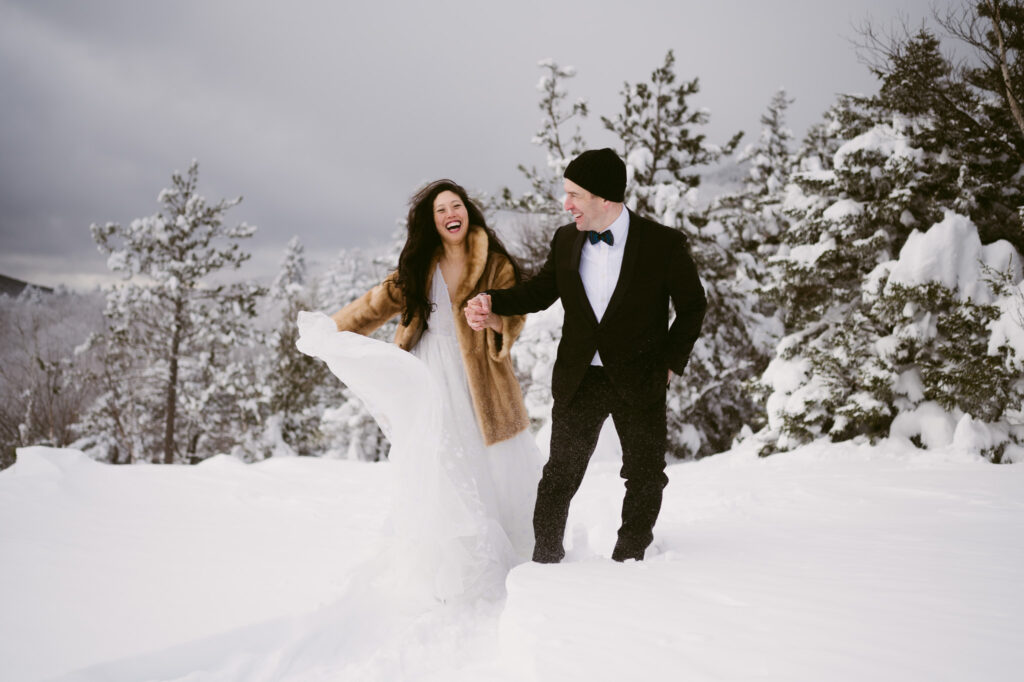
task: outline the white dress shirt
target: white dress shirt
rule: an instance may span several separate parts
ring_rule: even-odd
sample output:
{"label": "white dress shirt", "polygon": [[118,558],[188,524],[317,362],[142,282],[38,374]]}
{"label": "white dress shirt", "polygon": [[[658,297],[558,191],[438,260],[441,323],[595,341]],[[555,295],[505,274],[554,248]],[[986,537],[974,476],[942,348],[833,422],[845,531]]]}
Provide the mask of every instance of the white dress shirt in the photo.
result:
{"label": "white dress shirt", "polygon": [[[613,234],[613,245],[608,245],[604,240],[592,245],[588,239],[584,242],[579,269],[582,282],[590,304],[598,321],[602,319],[618,280],[621,268],[624,250],[629,228],[629,213],[624,206],[620,214],[607,229]],[[599,366],[603,364],[599,355],[596,351],[591,364]]]}

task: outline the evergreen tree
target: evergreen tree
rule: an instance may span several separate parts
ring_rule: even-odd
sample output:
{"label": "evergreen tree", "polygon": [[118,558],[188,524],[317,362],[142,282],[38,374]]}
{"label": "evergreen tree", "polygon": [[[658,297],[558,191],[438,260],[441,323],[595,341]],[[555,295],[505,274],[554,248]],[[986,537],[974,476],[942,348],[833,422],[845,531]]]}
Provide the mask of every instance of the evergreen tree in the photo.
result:
{"label": "evergreen tree", "polygon": [[785,125],[785,113],[794,100],[789,97],[784,89],[780,88],[773,96],[765,113],[760,117],[761,132],[757,143],[746,148],[740,158],[750,162],[750,167],[744,188],[748,194],[758,197],[779,197],[789,179],[794,160],[790,147],[793,136],[792,131]]}
{"label": "evergreen tree", "polygon": [[[554,229],[565,222],[565,213],[562,207],[564,193],[563,174],[566,167],[585,147],[578,121],[589,114],[587,100],[580,98],[570,104],[565,81],[575,76],[575,70],[572,66],[562,67],[549,58],[539,62],[538,66],[545,71],[536,88],[542,93],[538,106],[542,113],[541,126],[531,142],[545,150],[546,162],[544,168],[519,164],[518,169],[530,185],[530,190],[517,197],[508,187],[502,188],[500,201],[492,202],[492,208],[515,212],[521,219],[513,250],[526,277],[538,272],[546,257]],[[570,123],[576,123],[570,132],[566,129]]]}
{"label": "evergreen tree", "polygon": [[578,122],[570,136],[563,132],[563,128],[574,119],[586,117],[589,112],[586,100],[581,98],[570,104],[568,100],[569,96],[564,81],[575,76],[574,66],[562,67],[549,58],[537,63],[545,71],[536,87],[542,94],[538,106],[542,113],[541,127],[531,141],[543,149],[546,155],[545,168],[540,170],[520,164],[518,168],[532,188],[517,198],[507,186],[502,191],[502,202],[498,207],[540,216],[555,216],[559,221],[565,213],[561,209],[561,198],[564,194],[562,176],[565,168],[585,147]]}
{"label": "evergreen tree", "polygon": [[1024,91],[1024,4],[1019,1],[983,0],[950,10],[940,21],[950,35],[970,50],[969,59],[955,64],[941,53],[941,41],[934,33],[923,29],[914,34],[881,39],[870,25],[861,30],[874,73],[883,81],[877,100],[879,104],[918,121],[919,127],[914,132],[915,145],[937,156],[925,182],[941,204],[967,216],[978,226],[983,243],[1004,239],[1024,251],[1024,224],[1019,207],[1024,204],[1019,170],[1024,161],[1024,120],[1019,111]]}
{"label": "evergreen tree", "polygon": [[272,454],[283,443],[292,451],[299,454],[313,454],[320,443],[319,430],[324,406],[340,400],[340,391],[325,364],[299,352],[295,346],[298,336],[297,318],[300,311],[315,309],[316,292],[307,280],[307,269],[303,246],[296,236],[288,243],[280,270],[270,289],[270,297],[280,305],[281,314],[277,325],[269,335],[267,346],[269,351],[263,372],[266,393],[263,397],[264,454]]}
{"label": "evergreen tree", "polygon": [[772,280],[766,290],[768,298],[781,308],[788,336],[780,343],[775,360],[763,379],[770,397],[767,404],[772,428],[766,436],[772,447],[789,447],[828,433],[837,440],[862,433],[874,436],[885,434],[894,415],[889,385],[877,376],[876,355],[867,346],[885,331],[864,309],[861,292],[877,268],[894,257],[916,224],[929,224],[926,210],[920,204],[924,195],[914,191],[922,174],[917,163],[921,155],[907,144],[905,120],[885,123],[885,113],[861,98],[843,97],[829,113],[831,124],[826,127],[835,143],[819,140],[819,148],[838,147],[828,170],[801,171],[793,175],[794,186],[787,196],[786,209],[792,221],[779,252],[773,260]]}
{"label": "evergreen tree", "polygon": [[[601,117],[605,127],[620,138],[628,172],[627,201],[630,207],[686,232],[709,297],[709,314],[705,322],[705,336],[698,341],[685,377],[673,383],[669,398],[669,449],[677,457],[711,454],[727,447],[745,422],[756,419],[758,407],[746,394],[743,380],[756,374],[766,361],[751,348],[771,346],[762,339],[764,316],[752,309],[757,305],[751,288],[733,290],[738,264],[721,223],[708,223],[707,210],[696,207],[695,196],[702,166],[714,163],[735,149],[740,133],[723,146],[712,145],[695,129],[709,121],[707,111],[692,111],[687,99],[699,91],[698,80],[676,86],[673,54],[669,51],[662,66],[653,72],[650,83],[625,84],[623,111],[614,118]],[[564,104],[567,96],[558,81],[574,73],[551,62],[541,62],[550,71],[541,82],[544,124],[534,141],[547,150],[548,173],[520,168],[533,183],[534,191],[514,202],[507,190],[505,208],[535,212],[541,223],[551,227],[561,222],[562,173],[565,166],[584,146],[578,129],[567,146],[559,127],[588,112],[579,102],[571,109]],[[559,331],[547,314],[542,322],[526,329],[515,349],[520,380],[535,419],[545,411],[538,407],[548,393],[544,383],[550,379],[541,368],[552,358]],[[541,259],[548,252],[549,229],[531,251]]]}
{"label": "evergreen tree", "polygon": [[[836,305],[847,305],[859,297],[862,279],[880,263],[891,259],[915,224],[928,221],[927,207],[921,205],[922,194],[908,191],[921,176],[915,165],[917,151],[910,148],[905,137],[905,120],[886,124],[884,112],[873,109],[862,99],[844,96],[830,112],[832,138],[847,143],[831,158],[832,169],[803,171],[793,175],[794,186],[787,195],[785,209],[792,222],[783,236],[779,259],[775,259],[773,281],[767,292],[770,300],[783,308],[788,329],[793,330],[821,317]],[[898,186],[902,191],[889,193]],[[877,116],[871,126],[871,115]]]}
{"label": "evergreen tree", "polygon": [[1002,316],[996,291],[980,285],[982,264],[1000,268],[1019,262],[1020,226],[1013,227],[1018,238],[1001,242],[1007,220],[1019,220],[1006,206],[1021,206],[1022,179],[1012,146],[1017,131],[986,110],[990,102],[941,55],[937,38],[924,30],[893,47],[876,71],[883,79],[879,95],[872,98],[843,97],[831,111],[829,124],[815,131],[819,138],[805,146],[824,150],[836,148],[831,164],[801,168],[785,203],[792,222],[774,261],[769,295],[783,310],[788,335],[779,345],[777,357],[764,375],[770,421],[764,452],[788,448],[815,438],[884,437],[893,429],[929,441],[913,423],[925,403],[939,406],[952,418],[971,417],[1004,434],[1002,444],[1020,438],[1006,419],[1021,403],[1020,348],[995,343],[992,330]]}
{"label": "evergreen tree", "polygon": [[[732,245],[731,252],[738,260],[738,274],[740,282],[750,280],[755,289],[764,286],[767,281],[767,262],[778,250],[781,236],[788,228],[789,220],[783,210],[786,188],[798,161],[790,146],[792,134],[785,124],[785,112],[792,101],[782,89],[776,92],[761,119],[762,127],[758,142],[750,145],[739,155],[739,162],[749,164],[742,188],[737,192],[715,197],[709,216],[723,225]],[[762,312],[771,315],[774,307],[761,304]]]}
{"label": "evergreen tree", "polygon": [[100,340],[106,391],[94,409],[108,447],[114,443],[134,459],[162,452],[162,462],[195,461],[237,445],[259,418],[250,357],[245,353],[259,342],[252,323],[257,301],[265,290],[248,282],[228,284],[213,281],[213,276],[238,267],[249,258],[239,243],[253,234],[256,228],[243,224],[231,228],[224,225],[224,214],[242,199],[223,200],[211,206],[197,193],[198,163],[193,161],[185,175],[173,173],[172,186],[158,195],[163,211],[134,221],[127,227],[112,223],[90,228],[101,252],[107,255],[109,269],[123,274],[126,281],[107,292],[106,329]]}
{"label": "evergreen tree", "polygon": [[[787,183],[797,161],[789,146],[793,136],[785,125],[785,112],[792,101],[781,88],[773,97],[761,119],[762,128],[757,142],[748,146],[739,156],[740,162],[749,165],[740,191],[718,197],[712,202],[707,225],[698,231],[695,244],[705,244],[701,250],[704,280],[711,283],[708,318],[704,333],[709,337],[702,346],[695,387],[705,381],[706,393],[691,392],[690,402],[718,403],[718,407],[710,405],[699,411],[688,410],[704,422],[702,433],[718,435],[703,448],[713,451],[725,450],[744,425],[758,430],[767,422],[764,407],[754,394],[752,383],[765,369],[783,331],[776,307],[760,294],[768,279],[766,263],[779,248],[780,236],[789,225],[782,209]],[[706,238],[716,234],[713,244]]]}
{"label": "evergreen tree", "polygon": [[684,376],[671,383],[668,396],[669,450],[676,457],[703,456],[727,449],[744,424],[757,424],[763,411],[750,395],[745,383],[763,370],[774,335],[771,320],[760,311],[756,295],[756,280],[748,276],[741,264],[754,261],[741,255],[742,245],[731,238],[722,222],[714,219],[696,200],[701,171],[734,151],[743,133],[737,133],[724,145],[710,144],[698,128],[707,124],[711,115],[703,109],[691,109],[688,99],[699,92],[699,79],[677,84],[674,55],[669,50],[662,65],[652,72],[649,83],[624,84],[622,111],[613,118],[601,117],[606,129],[619,136],[627,166],[627,203],[632,209],[686,233],[709,302],[702,333],[695,346]]}
{"label": "evergreen tree", "polygon": [[705,109],[691,109],[687,99],[699,92],[699,78],[675,86],[674,53],[668,50],[663,65],[652,71],[650,83],[624,84],[622,92],[623,110],[613,118],[602,117],[603,126],[618,137],[622,145],[622,156],[626,160],[628,177],[627,202],[632,209],[642,214],[655,217],[665,224],[676,225],[685,214],[690,190],[697,188],[700,182],[700,168],[714,163],[734,151],[743,133],[738,131],[724,146],[708,143],[704,134],[697,132],[697,128],[708,123],[711,117]]}
{"label": "evergreen tree", "polygon": [[[390,445],[374,419],[356,395],[343,385],[325,369],[321,387],[320,405],[324,407],[320,420],[317,439],[332,455],[355,460],[379,461],[386,458]],[[397,267],[398,256],[404,243],[405,237],[403,229],[395,234],[388,249],[382,253],[373,255],[357,249],[341,251],[322,277],[315,289],[318,296],[316,308],[332,313],[360,296],[383,280],[386,275]],[[394,336],[398,321],[396,317],[383,325],[372,334],[374,338],[390,342]]]}

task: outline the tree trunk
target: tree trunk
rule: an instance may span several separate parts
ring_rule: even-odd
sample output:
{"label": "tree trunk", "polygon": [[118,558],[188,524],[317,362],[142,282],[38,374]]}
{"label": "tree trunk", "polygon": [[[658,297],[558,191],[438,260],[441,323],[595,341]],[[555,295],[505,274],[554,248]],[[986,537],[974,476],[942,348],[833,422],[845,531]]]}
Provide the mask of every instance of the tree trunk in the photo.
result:
{"label": "tree trunk", "polygon": [[1024,135],[1024,117],[1022,113],[1021,106],[1013,90],[1009,72],[1008,57],[1005,45],[1003,30],[1001,19],[1000,4],[998,0],[988,0],[987,4],[993,14],[992,19],[993,27],[998,44],[999,52],[999,65],[1004,84],[1007,99],[1013,119],[1022,135]]}
{"label": "tree trunk", "polygon": [[164,464],[174,464],[174,436],[176,413],[176,394],[178,375],[178,362],[182,331],[181,317],[182,305],[180,299],[176,304],[174,324],[169,361],[169,373],[166,398],[166,417],[164,443]]}

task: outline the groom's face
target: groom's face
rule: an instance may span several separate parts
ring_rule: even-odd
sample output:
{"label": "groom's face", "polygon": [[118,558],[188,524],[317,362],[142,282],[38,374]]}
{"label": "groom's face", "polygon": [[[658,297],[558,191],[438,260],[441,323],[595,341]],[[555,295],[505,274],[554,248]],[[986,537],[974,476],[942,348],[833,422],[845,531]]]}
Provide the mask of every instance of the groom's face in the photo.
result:
{"label": "groom's face", "polygon": [[584,189],[569,179],[564,179],[564,188],[566,195],[564,203],[564,208],[571,213],[576,224],[577,229],[581,231],[603,231],[610,223],[605,222],[606,216],[605,205],[609,202]]}

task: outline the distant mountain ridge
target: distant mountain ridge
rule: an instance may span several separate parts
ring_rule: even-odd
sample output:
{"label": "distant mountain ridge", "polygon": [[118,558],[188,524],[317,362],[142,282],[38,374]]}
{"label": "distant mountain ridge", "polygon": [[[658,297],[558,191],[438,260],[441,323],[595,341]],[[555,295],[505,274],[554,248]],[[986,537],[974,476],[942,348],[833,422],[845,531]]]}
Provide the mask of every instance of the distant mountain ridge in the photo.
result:
{"label": "distant mountain ridge", "polygon": [[20,295],[23,290],[28,287],[34,288],[46,293],[53,293],[52,287],[46,287],[25,282],[21,280],[0,274],[0,294],[14,296]]}

